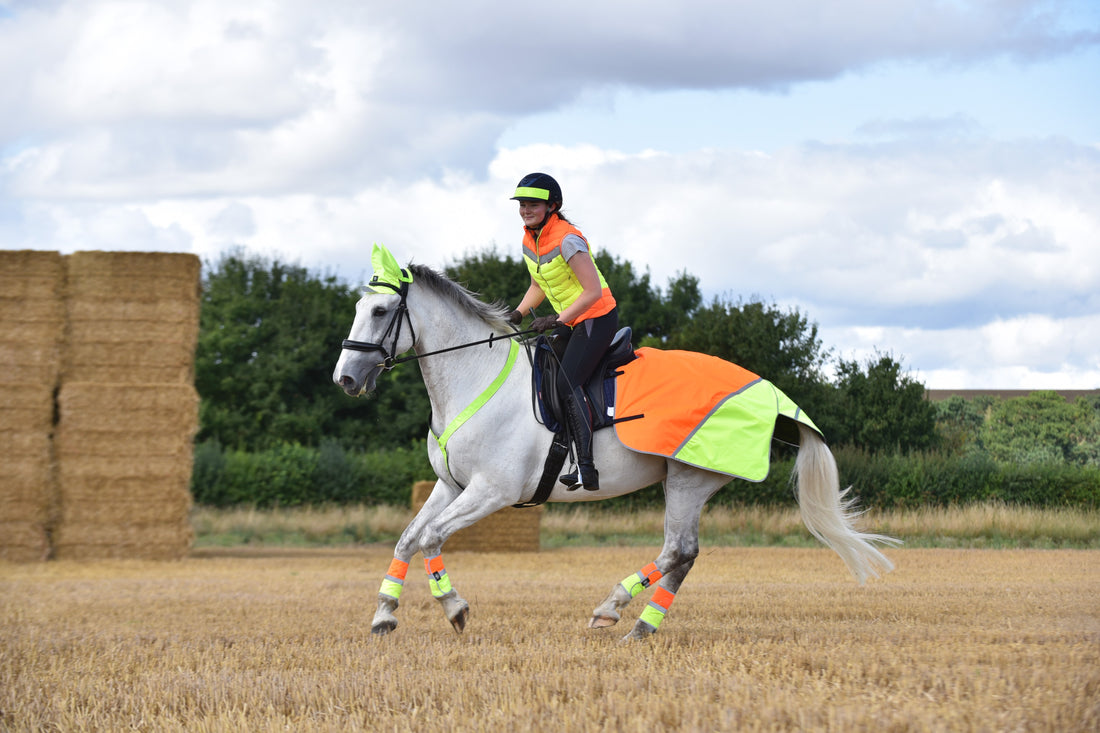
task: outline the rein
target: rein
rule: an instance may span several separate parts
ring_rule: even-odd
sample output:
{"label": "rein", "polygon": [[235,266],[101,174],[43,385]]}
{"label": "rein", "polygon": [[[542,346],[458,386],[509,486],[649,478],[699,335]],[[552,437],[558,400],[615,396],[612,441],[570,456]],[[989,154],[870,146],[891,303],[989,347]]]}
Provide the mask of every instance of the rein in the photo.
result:
{"label": "rein", "polygon": [[488,338],[420,354],[415,353],[407,356],[397,356],[391,352],[396,349],[403,323],[407,321],[415,343],[416,337],[408,311],[407,303],[408,283],[404,282],[398,287],[386,282],[373,282],[372,286],[382,285],[393,289],[402,298],[381,339],[383,343],[392,331],[393,337],[389,350],[381,343],[366,342],[344,339],[341,344],[342,349],[364,352],[381,351],[384,359],[381,364],[384,370],[391,370],[397,365],[402,363],[488,343],[491,349],[493,343],[499,341],[510,341],[515,338],[540,333],[532,329],[519,331],[506,335],[491,334]]}

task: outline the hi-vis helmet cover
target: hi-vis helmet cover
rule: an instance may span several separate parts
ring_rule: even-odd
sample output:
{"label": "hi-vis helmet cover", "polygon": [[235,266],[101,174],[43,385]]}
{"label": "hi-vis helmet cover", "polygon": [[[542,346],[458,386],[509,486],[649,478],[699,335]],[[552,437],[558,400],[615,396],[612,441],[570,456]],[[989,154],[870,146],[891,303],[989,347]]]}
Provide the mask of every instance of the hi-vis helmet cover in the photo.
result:
{"label": "hi-vis helmet cover", "polygon": [[528,201],[540,201],[550,203],[557,203],[560,207],[563,199],[560,185],[554,178],[547,174],[538,172],[525,175],[520,181],[511,200]]}
{"label": "hi-vis helmet cover", "polygon": [[373,271],[373,275],[366,288],[372,292],[379,292],[378,287],[385,287],[400,292],[406,283],[412,282],[412,275],[406,270],[401,268],[393,254],[382,244],[374,243],[371,260]]}

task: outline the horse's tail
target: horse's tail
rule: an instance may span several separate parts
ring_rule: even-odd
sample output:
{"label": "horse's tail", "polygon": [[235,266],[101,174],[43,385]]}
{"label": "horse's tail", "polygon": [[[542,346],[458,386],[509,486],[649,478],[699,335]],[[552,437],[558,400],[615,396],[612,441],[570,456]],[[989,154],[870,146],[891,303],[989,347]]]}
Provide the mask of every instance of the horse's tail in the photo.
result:
{"label": "horse's tail", "polygon": [[800,446],[796,459],[794,479],[797,483],[800,511],[804,524],[815,537],[839,554],[854,577],[862,585],[870,576],[879,577],[880,572],[887,572],[893,569],[893,564],[873,543],[897,545],[902,541],[884,535],[863,533],[855,528],[854,521],[861,513],[855,509],[855,497],[847,497],[852,487],[840,491],[837,466],[833,455],[820,435],[806,426],[799,424]]}

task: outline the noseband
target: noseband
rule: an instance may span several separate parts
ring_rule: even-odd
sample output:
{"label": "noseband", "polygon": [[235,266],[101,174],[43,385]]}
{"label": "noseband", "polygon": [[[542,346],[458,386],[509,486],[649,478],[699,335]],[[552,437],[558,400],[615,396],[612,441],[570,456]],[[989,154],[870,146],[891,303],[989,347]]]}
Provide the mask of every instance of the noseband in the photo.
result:
{"label": "noseband", "polygon": [[392,332],[393,336],[389,349],[382,343],[365,342],[346,339],[342,341],[342,349],[364,352],[379,351],[383,354],[382,368],[386,370],[390,370],[399,363],[418,358],[414,356],[397,359],[396,354],[397,344],[401,334],[403,323],[407,321],[415,345],[416,337],[408,310],[407,303],[408,283],[403,281],[399,287],[376,279],[370,283],[371,287],[385,286],[394,290],[400,297],[400,301],[381,339],[384,343]]}

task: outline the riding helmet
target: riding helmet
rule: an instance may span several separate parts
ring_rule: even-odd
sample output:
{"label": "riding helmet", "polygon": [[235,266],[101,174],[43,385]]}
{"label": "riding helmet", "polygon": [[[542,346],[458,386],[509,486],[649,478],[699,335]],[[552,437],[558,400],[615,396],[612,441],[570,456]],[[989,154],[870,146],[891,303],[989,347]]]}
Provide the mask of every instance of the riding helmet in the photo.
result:
{"label": "riding helmet", "polygon": [[547,174],[536,171],[525,176],[519,181],[514,195],[510,200],[527,201],[543,201],[549,203],[557,203],[559,210],[563,202],[562,192],[559,184],[554,178]]}

